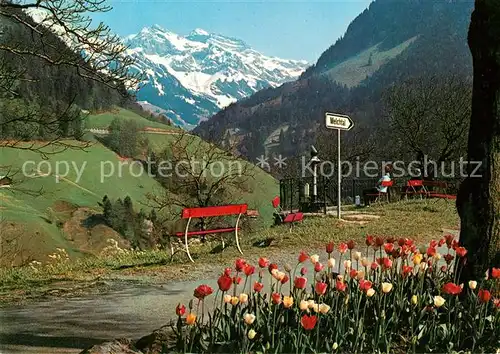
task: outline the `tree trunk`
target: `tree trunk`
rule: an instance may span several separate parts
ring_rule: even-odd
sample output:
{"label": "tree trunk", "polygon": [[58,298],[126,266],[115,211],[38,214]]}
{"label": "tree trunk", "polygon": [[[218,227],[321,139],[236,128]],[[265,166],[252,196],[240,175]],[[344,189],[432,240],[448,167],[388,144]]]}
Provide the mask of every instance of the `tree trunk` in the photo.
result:
{"label": "tree trunk", "polygon": [[476,167],[476,163],[469,163],[468,168],[469,175],[462,184],[458,195],[457,206],[461,221],[460,243],[468,249],[467,262],[462,274],[462,281],[480,278],[488,268],[500,266],[500,113],[499,109],[500,89],[500,2],[496,0],[476,0],[469,30],[468,40],[473,59],[474,74],[471,122],[468,141],[468,160],[480,162],[481,166],[475,174],[481,177],[470,176]]}

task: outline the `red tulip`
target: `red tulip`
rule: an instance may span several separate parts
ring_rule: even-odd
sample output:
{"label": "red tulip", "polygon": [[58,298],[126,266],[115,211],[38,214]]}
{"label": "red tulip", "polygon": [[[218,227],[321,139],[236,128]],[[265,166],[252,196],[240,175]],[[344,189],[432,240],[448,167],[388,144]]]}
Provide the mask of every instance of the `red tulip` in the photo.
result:
{"label": "red tulip", "polygon": [[250,276],[250,275],[254,274],[255,270],[255,267],[250,265],[251,264],[246,264],[243,269],[246,276]]}
{"label": "red tulip", "polygon": [[229,268],[225,268],[224,273],[224,275],[229,276],[231,275],[232,269],[228,267]]}
{"label": "red tulip", "polygon": [[353,240],[349,240],[347,243],[347,246],[349,250],[351,250],[355,248],[355,242]]}
{"label": "red tulip", "polygon": [[326,251],[329,255],[330,254],[334,251],[334,244],[333,242],[329,242],[326,246]]}
{"label": "red tulip", "polygon": [[403,277],[405,277],[410,274],[412,273],[413,269],[413,267],[411,266],[403,266]]}
{"label": "red tulip", "polygon": [[455,251],[457,255],[457,256],[462,257],[463,257],[467,254],[467,250],[463,247],[457,247],[455,250]]}
{"label": "red tulip", "polygon": [[202,300],[207,296],[208,296],[213,293],[213,289],[210,286],[206,285],[199,285],[194,291],[194,297],[199,298],[197,299]]}
{"label": "red tulip", "polygon": [[441,266],[440,270],[442,271],[440,272],[444,272],[442,273],[446,272],[447,268],[446,264],[445,266],[444,264],[443,266]]}
{"label": "red tulip", "polygon": [[277,305],[281,303],[281,294],[277,293],[273,293],[272,295],[272,299],[273,303]]}
{"label": "red tulip", "polygon": [[300,271],[301,275],[305,276],[303,275],[307,274],[307,269],[306,267],[302,267]]}
{"label": "red tulip", "polygon": [[387,243],[385,244],[384,245],[384,249],[387,254],[391,254],[393,252],[394,248],[394,244],[392,243]]}
{"label": "red tulip", "polygon": [[491,298],[491,294],[488,290],[480,289],[478,293],[478,297],[481,303],[487,303]]}
{"label": "red tulip", "polygon": [[294,287],[298,289],[305,289],[306,287],[307,282],[307,278],[301,277],[296,277],[294,283]]}
{"label": "red tulip", "polygon": [[343,282],[337,280],[336,283],[336,288],[337,290],[342,292],[346,290],[347,284]]}
{"label": "red tulip", "polygon": [[355,269],[351,269],[349,273],[350,277],[351,278],[355,278],[357,274],[357,270]]}
{"label": "red tulip", "polygon": [[398,245],[401,247],[404,247],[402,246],[406,245],[406,239],[402,238],[401,237],[398,241]]}
{"label": "red tulip", "polygon": [[432,257],[436,254],[436,248],[432,247],[429,247],[426,252],[427,256]]}
{"label": "red tulip", "polygon": [[254,286],[253,288],[255,292],[259,292],[263,289],[264,285],[262,283],[255,281]]}
{"label": "red tulip", "polygon": [[309,257],[306,252],[302,252],[299,254],[298,261],[300,263],[302,263],[308,260],[309,258]]}
{"label": "red tulip", "polygon": [[492,268],[491,275],[492,278],[495,279],[499,279],[500,277],[500,268]]}
{"label": "red tulip", "polygon": [[233,283],[236,284],[240,284],[242,280],[242,278],[238,276],[239,277],[234,276],[232,279]]}
{"label": "red tulip", "polygon": [[285,275],[281,280],[281,284],[286,284],[289,280],[289,276],[285,274]]}
{"label": "red tulip", "polygon": [[268,267],[270,262],[269,261],[267,258],[264,258],[260,257],[258,263],[260,268],[264,268]]}
{"label": "red tulip", "polygon": [[229,290],[231,287],[232,283],[232,279],[231,277],[224,274],[225,275],[220,276],[217,282],[220,290],[224,292]]}
{"label": "red tulip", "polygon": [[452,295],[457,295],[461,293],[462,289],[460,286],[450,282],[448,283],[447,283],[442,287],[442,291],[447,294]]}
{"label": "red tulip", "polygon": [[186,312],[186,307],[183,305],[179,303],[176,308],[176,312],[177,316],[182,317]]}
{"label": "red tulip", "polygon": [[387,243],[394,243],[395,241],[395,237],[388,237],[387,239]]}
{"label": "red tulip", "polygon": [[439,247],[443,246],[446,242],[447,241],[443,238],[441,239],[440,240],[438,244]]}
{"label": "red tulip", "polygon": [[372,287],[372,282],[363,279],[359,281],[360,290],[365,291],[366,291]]}
{"label": "red tulip", "polygon": [[327,284],[323,282],[317,282],[315,288],[316,293],[319,295],[324,295],[326,292],[327,288]]}
{"label": "red tulip", "polygon": [[454,240],[454,235],[448,234],[449,235],[445,235],[444,238],[448,248],[451,248],[452,244]]}
{"label": "red tulip", "polygon": [[270,272],[271,274],[274,269],[278,269],[278,268],[277,264],[273,263],[272,263],[268,266],[269,274]]}
{"label": "red tulip", "polygon": [[372,262],[371,267],[372,270],[376,270],[378,268],[378,264],[376,262]]}
{"label": "red tulip", "polygon": [[343,254],[347,251],[348,247],[349,246],[345,243],[340,243],[339,247],[339,251],[342,255]]}
{"label": "red tulip", "polygon": [[454,250],[459,247],[459,243],[458,241],[454,239],[451,244],[452,249]]}
{"label": "red tulip", "polygon": [[385,257],[383,259],[383,265],[385,269],[388,269],[392,267],[393,262],[389,258]]}
{"label": "red tulip", "polygon": [[393,258],[398,259],[396,258],[400,257],[401,253],[400,255],[401,249],[394,249],[391,255],[392,255]]}
{"label": "red tulip", "polygon": [[500,298],[494,298],[493,303],[494,301],[494,305],[496,308],[500,308]]}
{"label": "red tulip", "polygon": [[439,243],[435,240],[431,240],[429,245],[431,249],[432,248],[436,248],[438,244]]}
{"label": "red tulip", "polygon": [[383,238],[382,238],[378,236],[375,239],[375,245],[379,247],[383,246],[384,242]]}
{"label": "red tulip", "polygon": [[444,255],[443,257],[448,265],[449,264],[450,264],[453,259],[454,259],[453,255],[449,254]]}
{"label": "red tulip", "polygon": [[374,244],[374,236],[370,235],[367,235],[365,242],[367,246],[370,246]]}
{"label": "red tulip", "polygon": [[243,259],[240,258],[236,260],[235,265],[236,271],[239,272],[243,271],[245,264],[246,266],[246,261]]}
{"label": "red tulip", "polygon": [[316,325],[317,321],[317,317],[313,315],[311,316],[307,315],[303,315],[301,319],[301,323],[302,327],[306,330],[313,330]]}
{"label": "red tulip", "polygon": [[325,267],[319,262],[317,262],[314,267],[315,272],[321,272],[321,270]]}

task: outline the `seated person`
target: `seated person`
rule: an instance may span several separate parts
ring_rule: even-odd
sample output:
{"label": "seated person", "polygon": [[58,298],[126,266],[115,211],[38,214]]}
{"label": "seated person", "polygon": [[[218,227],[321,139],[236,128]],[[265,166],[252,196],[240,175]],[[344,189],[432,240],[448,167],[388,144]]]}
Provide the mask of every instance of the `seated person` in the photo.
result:
{"label": "seated person", "polygon": [[384,169],[385,172],[383,176],[378,180],[377,185],[377,186],[373,188],[365,189],[363,192],[364,205],[369,206],[371,199],[375,199],[374,194],[382,193],[386,193],[388,192],[387,187],[383,186],[382,187],[382,182],[386,182],[391,181],[390,174],[392,170],[392,166],[390,165],[386,165]]}

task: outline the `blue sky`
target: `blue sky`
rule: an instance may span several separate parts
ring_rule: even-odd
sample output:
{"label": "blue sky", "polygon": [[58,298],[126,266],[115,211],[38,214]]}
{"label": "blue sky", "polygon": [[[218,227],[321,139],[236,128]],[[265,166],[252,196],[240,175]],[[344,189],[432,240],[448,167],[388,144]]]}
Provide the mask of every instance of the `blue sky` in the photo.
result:
{"label": "blue sky", "polygon": [[248,0],[243,1],[187,0],[107,0],[114,9],[107,13],[94,15],[95,20],[106,22],[116,34],[123,36],[138,32],[143,27],[157,24],[173,32],[184,35],[196,28],[201,28],[207,31],[242,39],[255,49],[269,55],[292,59],[303,59],[313,63],[318,59],[319,55],[337,40],[345,31],[350,22],[370,4],[371,0],[342,0],[304,1],[288,0],[262,1]]}

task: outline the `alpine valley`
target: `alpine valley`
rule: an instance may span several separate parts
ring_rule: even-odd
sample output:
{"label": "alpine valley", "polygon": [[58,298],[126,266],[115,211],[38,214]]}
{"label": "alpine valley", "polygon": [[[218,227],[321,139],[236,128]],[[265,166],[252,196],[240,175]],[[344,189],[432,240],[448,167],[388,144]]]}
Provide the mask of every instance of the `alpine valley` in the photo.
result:
{"label": "alpine valley", "polygon": [[182,36],[164,29],[157,25],[143,28],[139,33],[124,38],[124,43],[129,47],[128,54],[136,58],[136,65],[131,69],[143,72],[145,78],[141,88],[137,93],[137,99],[144,108],[158,114],[162,114],[175,124],[187,129],[192,129],[200,122],[206,120],[223,108],[260,90],[270,87],[276,87],[288,81],[293,81],[307,68],[307,61],[289,60],[266,56],[253,49],[243,41],[197,29],[186,36]]}

